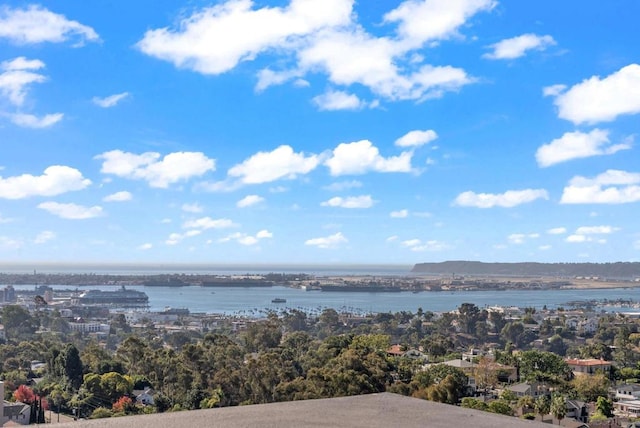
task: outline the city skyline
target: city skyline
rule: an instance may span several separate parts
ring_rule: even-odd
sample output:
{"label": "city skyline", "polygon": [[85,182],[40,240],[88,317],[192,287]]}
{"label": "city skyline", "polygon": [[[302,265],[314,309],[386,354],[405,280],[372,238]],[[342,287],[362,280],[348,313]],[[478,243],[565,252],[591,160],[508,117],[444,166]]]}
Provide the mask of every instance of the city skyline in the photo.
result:
{"label": "city skyline", "polygon": [[414,0],[367,3],[348,0],[229,1],[192,1],[181,7],[173,2],[144,0],[126,6],[103,3],[0,1],[0,260],[5,262],[233,264],[292,265],[370,264],[407,265],[428,261],[475,260],[490,262],[607,262],[640,260],[640,229],[634,213],[640,201],[640,161],[636,142],[640,109],[640,55],[634,23],[640,4],[627,0],[611,5],[589,0],[575,6],[548,1],[526,3],[486,0]]}

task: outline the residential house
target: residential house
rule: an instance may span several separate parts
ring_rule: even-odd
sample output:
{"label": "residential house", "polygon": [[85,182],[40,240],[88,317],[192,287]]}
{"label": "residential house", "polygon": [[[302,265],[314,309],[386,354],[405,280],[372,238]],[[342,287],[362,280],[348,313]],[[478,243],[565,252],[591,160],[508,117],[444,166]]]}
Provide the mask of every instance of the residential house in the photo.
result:
{"label": "residential house", "polygon": [[589,415],[587,403],[576,400],[566,400],[566,407],[567,411],[565,417],[574,419],[580,422],[588,422]]}
{"label": "residential house", "polygon": [[636,417],[634,418],[640,417],[640,400],[623,400],[614,402],[614,409],[621,414],[623,414],[629,417]]}
{"label": "residential house", "polygon": [[611,370],[612,362],[601,359],[572,359],[570,358],[565,360],[575,375],[593,375],[597,373],[601,372],[608,376]]}
{"label": "residential house", "polygon": [[640,385],[636,384],[621,384],[615,386],[615,400],[640,400]]}
{"label": "residential house", "polygon": [[517,397],[530,396],[536,398],[540,396],[549,394],[549,388],[545,385],[541,384],[537,382],[524,382],[505,387],[506,389],[514,393]]}
{"label": "residential house", "polygon": [[29,405],[19,402],[10,402],[4,401],[2,408],[3,412],[0,421],[0,425],[10,422],[15,423],[22,425],[27,425],[29,424],[31,409]]}
{"label": "residential house", "polygon": [[135,397],[137,404],[148,405],[154,405],[154,400],[153,396],[155,393],[154,389],[149,388],[145,388],[145,390],[133,390],[133,394]]}

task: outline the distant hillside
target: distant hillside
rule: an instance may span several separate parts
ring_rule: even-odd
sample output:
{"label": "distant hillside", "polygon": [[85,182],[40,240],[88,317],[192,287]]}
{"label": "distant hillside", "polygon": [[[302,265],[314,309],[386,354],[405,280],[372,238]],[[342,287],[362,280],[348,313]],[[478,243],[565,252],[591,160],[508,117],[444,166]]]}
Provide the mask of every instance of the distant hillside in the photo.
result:
{"label": "distant hillside", "polygon": [[489,263],[474,261],[446,261],[438,263],[419,263],[413,267],[412,272],[418,273],[457,275],[534,276],[552,276],[571,277],[582,276],[608,278],[640,278],[640,262],[592,263],[537,263],[533,262],[515,263]]}

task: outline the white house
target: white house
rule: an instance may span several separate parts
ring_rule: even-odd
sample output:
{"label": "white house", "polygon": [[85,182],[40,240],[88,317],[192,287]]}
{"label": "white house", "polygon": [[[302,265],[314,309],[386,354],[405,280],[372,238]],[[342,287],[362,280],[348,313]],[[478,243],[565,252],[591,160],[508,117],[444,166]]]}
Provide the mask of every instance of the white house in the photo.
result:
{"label": "white house", "polygon": [[640,385],[636,384],[621,384],[616,386],[615,387],[615,398],[618,400],[640,400]]}

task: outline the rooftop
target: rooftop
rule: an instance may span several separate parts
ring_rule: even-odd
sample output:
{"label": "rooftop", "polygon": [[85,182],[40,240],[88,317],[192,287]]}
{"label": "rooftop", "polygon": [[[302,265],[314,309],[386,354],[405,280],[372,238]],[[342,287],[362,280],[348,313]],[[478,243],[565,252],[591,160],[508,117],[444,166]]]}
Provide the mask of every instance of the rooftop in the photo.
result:
{"label": "rooftop", "polygon": [[389,393],[367,395],[233,407],[213,409],[92,420],[58,425],[59,427],[130,428],[134,426],[138,428],[158,428],[182,426],[218,426],[227,428],[268,427],[288,428],[293,427],[347,427],[380,428],[399,427],[407,428],[428,426],[433,428],[459,426],[472,426],[476,428],[494,428],[498,426],[519,427],[550,427],[538,421],[528,421],[516,418],[417,399]]}

